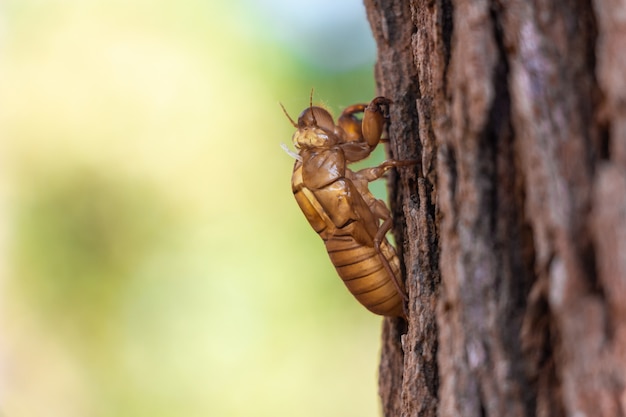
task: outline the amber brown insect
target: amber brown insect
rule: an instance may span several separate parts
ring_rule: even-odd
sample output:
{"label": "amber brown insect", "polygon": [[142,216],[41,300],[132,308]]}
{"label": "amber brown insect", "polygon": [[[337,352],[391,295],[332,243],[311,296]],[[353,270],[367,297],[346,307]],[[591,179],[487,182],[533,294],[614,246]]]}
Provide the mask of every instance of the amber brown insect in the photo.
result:
{"label": "amber brown insect", "polygon": [[[292,176],[292,188],[296,201],[311,225],[323,240],[332,263],[349,290],[368,310],[378,315],[404,317],[404,302],[406,298],[399,260],[393,247],[385,236],[392,226],[391,214],[385,203],[372,195],[368,187],[369,182],[381,178],[390,168],[414,164],[414,161],[388,160],[376,167],[353,171],[346,165],[366,158],[380,142],[388,116],[387,112],[390,100],[378,96],[368,104],[358,104],[347,107],[342,113],[336,124],[328,111],[311,103],[299,116],[297,123],[283,110],[297,131],[293,134],[293,142],[299,154],[292,154],[296,159]],[[362,119],[356,117],[359,112],[363,114]]]}

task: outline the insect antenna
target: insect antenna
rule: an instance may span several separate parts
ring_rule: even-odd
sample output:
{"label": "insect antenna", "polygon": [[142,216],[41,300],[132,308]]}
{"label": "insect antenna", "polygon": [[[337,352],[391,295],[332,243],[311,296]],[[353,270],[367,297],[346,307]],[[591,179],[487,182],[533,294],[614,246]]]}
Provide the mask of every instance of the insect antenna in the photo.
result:
{"label": "insect antenna", "polygon": [[314,88],[312,88],[310,94],[310,101],[309,105],[311,116],[313,120],[314,126],[318,126],[313,109],[312,101],[314,90]]}
{"label": "insect antenna", "polygon": [[293,126],[293,127],[298,128],[298,124],[294,121],[288,113],[284,106],[283,107],[282,103],[279,103],[284,113],[289,120]]}

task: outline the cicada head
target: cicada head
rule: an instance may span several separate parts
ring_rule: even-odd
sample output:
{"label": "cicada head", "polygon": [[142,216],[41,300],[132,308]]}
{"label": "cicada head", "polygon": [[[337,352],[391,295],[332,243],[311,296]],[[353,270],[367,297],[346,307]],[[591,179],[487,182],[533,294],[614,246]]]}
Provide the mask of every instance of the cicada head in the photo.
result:
{"label": "cicada head", "polygon": [[335,145],[338,140],[334,132],[335,126],[333,118],[328,111],[320,107],[311,106],[302,112],[298,118],[297,129],[293,136],[293,140],[295,148],[306,148],[329,147]]}

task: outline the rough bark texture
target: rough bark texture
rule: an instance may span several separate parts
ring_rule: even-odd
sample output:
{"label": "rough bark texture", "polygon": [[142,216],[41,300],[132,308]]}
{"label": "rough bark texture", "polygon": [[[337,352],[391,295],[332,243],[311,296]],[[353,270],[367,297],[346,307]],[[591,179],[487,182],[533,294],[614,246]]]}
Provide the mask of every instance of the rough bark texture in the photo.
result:
{"label": "rough bark texture", "polygon": [[392,157],[421,160],[414,170],[392,178],[392,205],[396,221],[396,238],[402,245],[409,298],[409,321],[385,319],[379,390],[385,416],[626,416],[626,3],[622,0],[364,0],[378,48],[377,77],[379,92],[393,100],[390,130]]}

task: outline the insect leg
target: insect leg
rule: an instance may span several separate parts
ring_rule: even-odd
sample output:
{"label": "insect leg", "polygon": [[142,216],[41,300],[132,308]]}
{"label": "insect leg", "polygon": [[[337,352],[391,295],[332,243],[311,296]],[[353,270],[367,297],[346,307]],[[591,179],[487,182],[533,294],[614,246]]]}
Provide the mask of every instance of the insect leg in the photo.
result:
{"label": "insect leg", "polygon": [[377,97],[365,108],[362,123],[363,140],[371,146],[376,146],[379,142],[389,118],[388,107],[391,102],[392,101],[384,97]]}
{"label": "insect leg", "polygon": [[392,279],[394,286],[405,302],[408,302],[408,297],[399,278],[395,275],[387,258],[383,252],[381,247],[381,243],[385,238],[386,233],[392,228],[393,224],[392,218],[389,214],[377,232],[374,241],[374,247],[379,256],[384,267],[388,274]]}
{"label": "insect leg", "polygon": [[369,182],[373,181],[380,178],[390,169],[394,167],[401,167],[413,165],[417,164],[419,162],[416,160],[405,160],[401,161],[395,160],[387,160],[380,164],[379,166],[370,168],[365,168],[358,171],[354,174],[355,178]]}
{"label": "insect leg", "polygon": [[377,222],[382,221],[374,237],[374,247],[386,271],[391,278],[396,289],[403,299],[407,302],[408,298],[399,277],[394,272],[389,262],[389,258],[383,251],[382,242],[386,242],[385,237],[394,224],[389,209],[383,201],[375,199],[371,194],[367,188],[367,183],[375,180],[383,176],[387,171],[393,167],[406,166],[414,165],[418,162],[414,160],[399,161],[395,160],[388,160],[376,167],[363,169],[351,175],[355,184],[360,187],[360,191],[364,199],[366,200],[371,212],[376,217]]}
{"label": "insect leg", "polygon": [[344,109],[337,121],[337,128],[344,133],[343,138],[343,142],[348,143],[357,143],[366,148],[368,148],[363,157],[352,158],[353,161],[363,159],[371,153],[373,147],[363,141],[363,137],[361,124],[362,124],[361,120],[355,116],[358,113],[363,113],[367,105],[365,104],[355,104]]}

